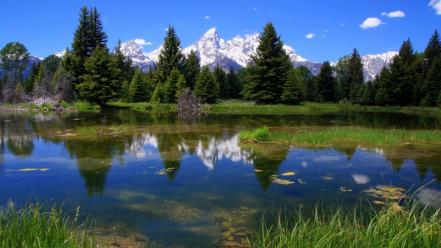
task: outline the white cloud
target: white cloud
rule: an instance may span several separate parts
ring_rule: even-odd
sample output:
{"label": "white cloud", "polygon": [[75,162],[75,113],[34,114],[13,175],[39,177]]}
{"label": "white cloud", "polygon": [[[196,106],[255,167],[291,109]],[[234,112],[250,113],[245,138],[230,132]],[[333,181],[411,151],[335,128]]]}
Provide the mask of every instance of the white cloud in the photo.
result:
{"label": "white cloud", "polygon": [[436,10],[436,14],[439,15],[441,15],[441,0],[432,0],[429,2],[429,6],[430,6]]}
{"label": "white cloud", "polygon": [[206,20],[212,19],[211,18],[211,16],[208,16],[208,15],[203,18]]}
{"label": "white cloud", "polygon": [[308,39],[312,39],[316,37],[316,34],[314,33],[309,33],[304,36]]}
{"label": "white cloud", "polygon": [[371,18],[368,18],[359,26],[363,29],[373,28],[377,27],[382,24],[385,24],[379,18],[373,17],[369,17]]}
{"label": "white cloud", "polygon": [[153,44],[153,43],[149,41],[147,41],[141,38],[138,38],[133,40],[135,44],[136,43],[138,45],[143,46],[148,45],[146,46],[151,45]]}
{"label": "white cloud", "polygon": [[355,183],[360,185],[369,183],[370,180],[368,176],[367,175],[357,174],[352,174],[352,177],[355,182]]}
{"label": "white cloud", "polygon": [[386,12],[381,13],[382,16],[386,16],[392,18],[401,18],[406,16],[405,12],[404,12],[400,10],[396,10],[398,11]]}

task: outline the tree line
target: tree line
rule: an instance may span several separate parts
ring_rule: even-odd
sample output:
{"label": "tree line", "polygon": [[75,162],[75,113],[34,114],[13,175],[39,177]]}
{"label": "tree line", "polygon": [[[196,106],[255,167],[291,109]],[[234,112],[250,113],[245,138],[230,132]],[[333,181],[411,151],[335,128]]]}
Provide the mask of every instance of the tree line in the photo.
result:
{"label": "tree line", "polygon": [[106,35],[99,12],[94,8],[83,7],[80,12],[78,25],[75,31],[72,46],[67,48],[63,57],[50,56],[38,63],[34,63],[30,71],[26,72],[30,56],[25,46],[17,42],[10,43],[0,50],[1,71],[0,92],[0,101],[11,102],[18,102],[40,97],[50,97],[66,101],[83,100],[103,106],[110,101],[120,100],[130,102],[175,103],[182,92],[189,88],[202,103],[214,103],[224,99],[241,99],[253,101],[259,104],[298,104],[305,101],[322,102],[347,102],[355,104],[389,106],[441,106],[441,43],[439,35],[436,30],[423,53],[418,53],[414,51],[410,40],[403,42],[399,52],[374,80],[365,82],[362,60],[357,50],[342,58],[334,65],[327,61],[322,64],[319,75],[314,75],[304,66],[294,68],[283,46],[283,42],[271,22],[267,24],[260,36],[260,42],[247,67],[237,71],[231,69],[226,71],[218,65],[214,68],[202,66],[196,53],[192,50],[187,56],[183,54],[179,38],[173,26],[169,26],[156,65],[144,71],[134,65],[130,58],[126,57],[121,50],[121,42],[112,50],[108,48]]}

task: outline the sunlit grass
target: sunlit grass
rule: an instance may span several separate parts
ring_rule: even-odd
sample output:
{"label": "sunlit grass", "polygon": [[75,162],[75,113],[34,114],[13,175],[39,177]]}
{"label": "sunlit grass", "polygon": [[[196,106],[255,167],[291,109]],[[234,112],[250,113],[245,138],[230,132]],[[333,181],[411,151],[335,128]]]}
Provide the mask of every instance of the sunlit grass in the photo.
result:
{"label": "sunlit grass", "polygon": [[305,213],[299,210],[292,214],[279,214],[274,223],[267,224],[263,219],[258,232],[250,240],[250,246],[254,248],[290,247],[295,248],[326,247],[365,248],[376,247],[417,248],[441,247],[441,216],[439,211],[431,210],[414,203],[406,208],[402,208],[396,204],[382,209],[372,209],[366,214],[357,209],[348,213],[341,210],[337,210],[330,214],[321,208],[316,208],[312,214]]}
{"label": "sunlit grass", "polygon": [[290,132],[284,131],[270,131],[266,140],[258,140],[252,135],[261,129],[240,132],[241,142],[248,142],[261,141],[287,143],[294,145],[309,147],[334,146],[356,146],[360,145],[370,147],[386,147],[408,145],[433,146],[441,146],[441,130],[417,130],[395,129],[379,129],[359,127],[336,127],[314,128],[302,127]]}
{"label": "sunlit grass", "polygon": [[47,212],[39,204],[32,204],[20,209],[15,209],[12,204],[7,207],[0,210],[0,248],[19,248],[19,247],[34,248],[61,247],[66,248],[93,248],[97,247],[92,237],[87,234],[86,226],[78,222],[77,215],[70,218],[66,218],[61,210],[57,208],[52,208]]}

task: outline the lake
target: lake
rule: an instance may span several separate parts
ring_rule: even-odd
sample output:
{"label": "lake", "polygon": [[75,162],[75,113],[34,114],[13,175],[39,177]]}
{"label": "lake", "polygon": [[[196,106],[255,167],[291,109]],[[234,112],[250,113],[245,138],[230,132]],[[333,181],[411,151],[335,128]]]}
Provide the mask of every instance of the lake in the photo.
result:
{"label": "lake", "polygon": [[430,152],[411,147],[401,150],[384,150],[379,148],[353,147],[331,147],[312,149],[275,144],[256,146],[239,143],[238,131],[264,126],[276,129],[287,129],[298,126],[359,126],[380,128],[441,129],[441,118],[395,114],[365,113],[347,113],[320,115],[262,116],[246,115],[209,115],[193,121],[180,120],[173,114],[152,114],[121,110],[106,110],[100,113],[44,114],[40,113],[0,114],[0,204],[5,205],[12,201],[17,206],[36,201],[49,205],[63,206],[67,213],[72,213],[79,205],[82,216],[94,219],[98,236],[115,238],[121,243],[134,244],[148,237],[160,247],[245,247],[246,237],[257,228],[263,214],[291,208],[311,208],[318,204],[326,206],[352,207],[358,204],[369,206],[374,201],[381,201],[365,191],[383,186],[392,186],[404,189],[410,195],[422,186],[414,195],[423,203],[441,208],[441,152]]}

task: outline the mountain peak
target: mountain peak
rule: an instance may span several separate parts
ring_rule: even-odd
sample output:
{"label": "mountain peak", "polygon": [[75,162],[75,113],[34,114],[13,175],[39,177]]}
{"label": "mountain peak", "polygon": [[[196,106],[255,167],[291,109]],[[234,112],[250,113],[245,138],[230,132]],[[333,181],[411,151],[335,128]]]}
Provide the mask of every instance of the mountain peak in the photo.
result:
{"label": "mountain peak", "polygon": [[203,36],[203,37],[210,36],[218,36],[218,32],[216,27],[213,27],[211,28],[207,31],[205,33]]}

